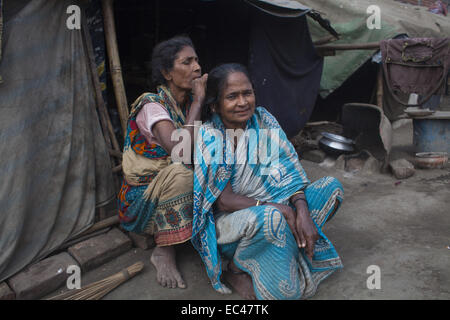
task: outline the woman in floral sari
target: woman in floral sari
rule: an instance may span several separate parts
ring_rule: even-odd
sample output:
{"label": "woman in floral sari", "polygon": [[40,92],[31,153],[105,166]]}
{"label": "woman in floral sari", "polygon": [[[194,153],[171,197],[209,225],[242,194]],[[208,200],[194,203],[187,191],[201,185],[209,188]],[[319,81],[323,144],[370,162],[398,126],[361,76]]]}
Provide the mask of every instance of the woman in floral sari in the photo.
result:
{"label": "woman in floral sari", "polygon": [[[204,107],[211,112],[209,119],[199,130],[195,147],[194,191],[194,214],[192,243],[201,256],[214,289],[222,293],[232,292],[223,282],[227,282],[245,299],[297,299],[311,297],[316,291],[318,284],[342,265],[341,260],[333,246],[322,231],[323,225],[334,215],[343,199],[343,188],[339,181],[331,177],[326,177],[312,183],[308,179],[299,161],[295,150],[274,117],[263,107],[255,108],[255,96],[246,68],[237,64],[226,64],[216,68],[209,73]],[[222,275],[222,259],[229,260],[226,270]]]}
{"label": "woman in floral sari", "polygon": [[178,142],[172,139],[172,133],[178,129],[184,128],[193,136],[193,122],[200,119],[205,90],[207,75],[201,76],[201,70],[191,39],[184,37],[175,37],[159,44],[154,48],[152,58],[152,80],[158,85],[156,93],[144,93],[133,103],[129,118],[122,163],[124,177],[122,186],[118,196],[120,222],[124,229],[137,233],[153,235],[156,245],[150,260],[157,270],[157,280],[163,287],[182,288],[186,286],[176,266],[174,245],[190,240],[192,233],[192,200],[193,178],[192,166],[187,166],[181,163],[173,163],[170,155]]}

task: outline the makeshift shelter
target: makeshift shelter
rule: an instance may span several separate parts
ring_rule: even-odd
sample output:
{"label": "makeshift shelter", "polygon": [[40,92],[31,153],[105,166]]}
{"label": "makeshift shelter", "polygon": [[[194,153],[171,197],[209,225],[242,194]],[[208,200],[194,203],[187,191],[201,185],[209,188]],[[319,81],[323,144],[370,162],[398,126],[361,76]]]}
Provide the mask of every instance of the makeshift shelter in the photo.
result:
{"label": "makeshift shelter", "polygon": [[[322,109],[340,108],[346,103],[353,102],[370,103],[371,95],[376,89],[378,65],[371,62],[371,58],[379,49],[379,44],[381,40],[394,38],[401,35],[405,35],[411,38],[441,38],[450,36],[450,17],[431,13],[426,7],[416,6],[391,0],[338,0],[334,1],[318,0],[301,0],[302,4],[309,6],[320,13],[324,19],[328,19],[333,27],[339,34],[339,39],[327,44],[315,46],[317,50],[325,55],[323,47],[336,47],[335,55],[325,56],[318,103]],[[391,121],[396,120],[403,111],[403,107],[396,104],[386,94],[383,98],[384,111]],[[327,37],[327,33],[314,22],[308,21],[313,42]],[[374,15],[374,11],[379,9],[380,28],[368,28],[371,23],[370,17]],[[367,49],[363,50],[364,45]]]}

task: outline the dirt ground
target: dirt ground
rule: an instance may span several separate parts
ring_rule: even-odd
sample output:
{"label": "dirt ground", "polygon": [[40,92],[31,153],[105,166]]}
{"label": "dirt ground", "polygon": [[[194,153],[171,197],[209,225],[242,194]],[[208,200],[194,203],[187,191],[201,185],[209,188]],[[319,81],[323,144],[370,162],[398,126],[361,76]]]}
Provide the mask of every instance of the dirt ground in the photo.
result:
{"label": "dirt ground", "polygon": [[[367,175],[342,171],[304,160],[302,163],[310,179],[314,180],[326,175],[334,176],[341,181],[345,189],[345,199],[338,213],[324,228],[324,232],[333,243],[344,263],[344,267],[323,281],[312,300],[335,299],[450,299],[450,163],[444,169],[416,170],[415,175],[398,183],[397,179],[390,174],[379,173]],[[184,289],[169,289],[160,287],[156,281],[155,270],[149,261],[152,250],[134,249],[97,269],[82,275],[82,285],[104,278],[140,260],[145,263],[145,268],[139,275],[123,284],[103,298],[107,300],[124,299],[145,299],[216,300],[241,299],[237,294],[222,295],[214,291],[209,283],[202,261],[189,243],[178,247],[178,264],[185,279],[188,287]],[[413,156],[412,141],[412,125],[410,121],[394,131],[394,143],[390,159],[407,158]],[[375,265],[380,268],[380,289],[367,289],[368,267]]]}

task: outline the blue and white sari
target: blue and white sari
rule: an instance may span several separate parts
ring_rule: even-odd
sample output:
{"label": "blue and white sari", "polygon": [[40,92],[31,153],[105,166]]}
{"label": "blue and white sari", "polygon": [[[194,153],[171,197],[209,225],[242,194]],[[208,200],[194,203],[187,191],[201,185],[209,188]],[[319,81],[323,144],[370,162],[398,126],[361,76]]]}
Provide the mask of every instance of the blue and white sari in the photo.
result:
{"label": "blue and white sari", "polygon": [[[319,283],[337,269],[343,267],[341,260],[333,246],[322,231],[322,227],[343,200],[343,188],[339,181],[331,177],[325,177],[311,184],[298,159],[297,153],[274,117],[264,107],[258,107],[252,117],[248,120],[246,128],[236,147],[236,152],[233,151],[233,138],[226,134],[226,130],[219,116],[215,114],[211,120],[200,127],[195,145],[194,156],[195,165],[194,180],[193,235],[191,241],[201,256],[214,289],[222,293],[232,292],[221,282],[222,266],[222,258],[233,260],[236,265],[251,276],[257,299],[297,299],[311,297],[315,292]],[[251,207],[231,213],[220,212],[213,205],[229,181],[235,193],[259,200],[289,205],[289,198],[298,190],[304,190],[310,213],[320,236],[316,243],[312,262],[305,254],[304,249],[299,249],[286,221],[279,210],[269,205]]]}

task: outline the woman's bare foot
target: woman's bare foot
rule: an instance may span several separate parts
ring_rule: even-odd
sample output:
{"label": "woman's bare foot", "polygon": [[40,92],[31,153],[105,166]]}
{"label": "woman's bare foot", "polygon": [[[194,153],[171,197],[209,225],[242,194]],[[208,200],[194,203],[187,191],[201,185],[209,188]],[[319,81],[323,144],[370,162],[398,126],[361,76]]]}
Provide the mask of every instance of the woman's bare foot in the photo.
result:
{"label": "woman's bare foot", "polygon": [[253,284],[250,275],[241,270],[231,261],[228,265],[228,270],[224,274],[225,279],[236,291],[241,297],[247,300],[256,300],[256,296],[254,292]]}
{"label": "woman's bare foot", "polygon": [[172,246],[165,246],[163,247],[156,247],[153,251],[152,255],[150,259],[151,263],[155,266],[157,273],[157,280],[160,285],[164,287],[175,288],[186,288],[186,285],[179,272],[176,266],[175,252],[175,248]]}

